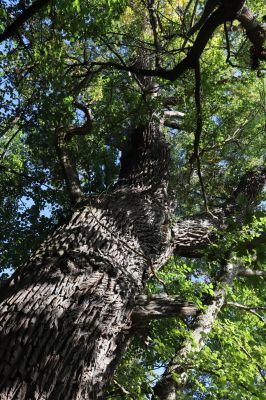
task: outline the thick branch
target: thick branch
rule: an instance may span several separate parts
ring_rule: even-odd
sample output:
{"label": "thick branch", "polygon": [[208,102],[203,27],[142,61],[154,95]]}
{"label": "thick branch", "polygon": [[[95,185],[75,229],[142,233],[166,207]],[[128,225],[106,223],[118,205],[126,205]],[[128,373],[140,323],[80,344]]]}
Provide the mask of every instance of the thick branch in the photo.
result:
{"label": "thick branch", "polygon": [[187,35],[188,35],[188,37],[192,35],[198,30],[199,30],[215,9],[219,4],[221,2],[218,0],[207,0],[207,1],[204,8],[203,13],[201,17],[197,23],[191,28]]}
{"label": "thick branch", "polygon": [[228,227],[229,221],[232,218],[242,223],[248,210],[252,209],[257,203],[259,195],[266,181],[266,167],[258,167],[257,169],[246,173],[242,178],[237,188],[233,193],[230,199],[223,204],[225,205],[213,209],[211,214],[207,213],[192,218],[188,218],[175,224],[172,228],[172,233],[175,249],[175,253],[180,256],[195,257],[201,256],[204,250],[215,237],[215,231],[225,232]]}
{"label": "thick branch", "polygon": [[162,123],[163,125],[172,129],[182,129],[180,123],[177,122],[176,119],[180,120],[180,119],[184,118],[185,114],[179,111],[166,109],[168,110],[164,110],[163,115]]}
{"label": "thick branch", "polygon": [[198,310],[196,306],[191,303],[185,302],[175,297],[156,295],[148,296],[142,295],[137,297],[136,301],[136,305],[132,315],[132,320],[137,322],[139,321],[165,318],[172,317],[180,317],[188,315],[193,315],[197,314]]}
{"label": "thick branch", "polygon": [[[266,60],[266,49],[265,45],[266,37],[266,31],[261,25],[257,19],[253,16],[251,12],[247,7],[243,7],[238,15],[238,19],[241,23],[244,28],[249,39],[253,45],[252,50],[252,57],[262,60]],[[252,65],[255,67],[257,65]]]}
{"label": "thick branch", "polygon": [[11,24],[7,26],[2,34],[0,34],[0,43],[9,38],[13,36],[22,25],[37,12],[42,8],[47,5],[50,1],[51,0],[37,0],[18,16]]}
{"label": "thick branch", "polygon": [[69,152],[67,148],[66,140],[66,136],[65,132],[58,128],[57,135],[57,149],[62,169],[63,170],[66,183],[68,192],[72,206],[79,202],[83,198],[83,194],[77,172],[70,158]]}
{"label": "thick branch", "polygon": [[254,270],[250,269],[240,268],[238,272],[238,276],[247,277],[261,277],[266,278],[266,271]]}
{"label": "thick branch", "polygon": [[173,129],[181,130],[182,128],[182,126],[176,122],[174,121],[169,120],[165,120],[163,123],[165,127],[167,127]]}
{"label": "thick branch", "polygon": [[[239,266],[229,263],[224,266],[224,271],[218,283],[220,283],[214,293],[211,304],[207,307],[206,311],[197,317],[194,325],[190,332],[190,338],[184,341],[183,346],[176,353],[163,375],[154,388],[154,397],[161,400],[176,400],[176,390],[186,385],[188,380],[187,367],[191,360],[191,353],[194,354],[199,352],[205,345],[208,339],[208,335],[210,332],[219,312],[225,301],[226,289],[227,285],[230,285],[237,274]],[[180,375],[180,382],[178,383],[173,379],[172,374],[174,373]]]}
{"label": "thick branch", "polygon": [[78,135],[85,135],[89,133],[91,131],[92,127],[92,122],[93,118],[90,110],[86,106],[81,103],[75,102],[74,104],[76,108],[77,108],[82,111],[85,115],[86,120],[84,124],[80,126],[69,127],[66,133],[65,138],[66,140],[70,140],[73,136]]}

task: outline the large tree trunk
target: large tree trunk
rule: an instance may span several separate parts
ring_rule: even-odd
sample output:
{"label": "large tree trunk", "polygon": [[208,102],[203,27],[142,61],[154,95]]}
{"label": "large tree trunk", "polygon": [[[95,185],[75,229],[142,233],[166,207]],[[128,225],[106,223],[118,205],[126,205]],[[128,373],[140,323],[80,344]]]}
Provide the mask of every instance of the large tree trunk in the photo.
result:
{"label": "large tree trunk", "polygon": [[[132,148],[124,157],[128,170],[122,169],[119,184],[111,194],[89,200],[83,207],[75,211],[69,222],[58,228],[25,265],[18,270],[12,279],[1,292],[1,302],[0,321],[1,327],[0,350],[0,399],[39,400],[100,399],[104,388],[109,381],[127,343],[135,296],[142,291],[150,274],[166,260],[169,245],[164,227],[167,218],[166,179],[169,153],[163,138],[158,148],[158,132],[151,124],[136,133]],[[154,139],[157,134],[156,145]],[[165,163],[165,168],[160,167]]]}

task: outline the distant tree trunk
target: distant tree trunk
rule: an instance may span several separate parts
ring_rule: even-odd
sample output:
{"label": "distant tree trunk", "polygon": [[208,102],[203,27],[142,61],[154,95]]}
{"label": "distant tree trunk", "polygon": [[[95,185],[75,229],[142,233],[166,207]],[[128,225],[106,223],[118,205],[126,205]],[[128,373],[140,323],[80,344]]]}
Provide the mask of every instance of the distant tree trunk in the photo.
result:
{"label": "distant tree trunk", "polygon": [[148,277],[168,258],[167,225],[168,204],[166,195],[169,163],[169,151],[163,135],[152,123],[132,131],[130,146],[122,158],[121,178],[115,190],[109,194],[91,199],[74,213],[68,222],[58,228],[25,265],[19,269],[1,292],[0,322],[1,326],[0,349],[0,399],[38,400],[100,399],[127,344],[135,296],[142,292]]}

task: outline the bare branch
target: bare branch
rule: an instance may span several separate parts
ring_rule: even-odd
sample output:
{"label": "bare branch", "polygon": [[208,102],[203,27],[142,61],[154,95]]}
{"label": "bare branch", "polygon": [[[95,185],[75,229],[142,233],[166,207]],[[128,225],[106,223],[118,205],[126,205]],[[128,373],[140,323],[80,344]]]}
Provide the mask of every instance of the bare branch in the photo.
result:
{"label": "bare branch", "polygon": [[227,61],[230,65],[231,64],[230,60],[231,54],[230,43],[229,38],[228,31],[226,23],[224,23],[224,29],[226,41],[227,54],[226,63]]}
{"label": "bare branch", "polygon": [[49,189],[55,190],[50,186],[46,184],[46,183],[39,180],[32,176],[27,174],[27,173],[21,171],[17,171],[8,167],[4,165],[0,164],[0,171],[2,170],[8,173],[10,173],[15,175],[20,176],[32,182],[35,182],[41,186],[43,186]]}
{"label": "bare branch", "polygon": [[154,45],[156,53],[155,58],[155,64],[156,68],[160,68],[161,64],[160,56],[161,48],[159,39],[158,34],[158,28],[157,30],[158,24],[157,17],[155,9],[155,1],[153,0],[149,0],[148,3],[148,8],[150,24],[153,32],[154,41]]}
{"label": "bare branch", "polygon": [[20,129],[22,128],[18,127],[7,142],[0,156],[0,158],[2,161],[5,157],[9,147],[10,146],[12,142],[20,131],[22,130]]}

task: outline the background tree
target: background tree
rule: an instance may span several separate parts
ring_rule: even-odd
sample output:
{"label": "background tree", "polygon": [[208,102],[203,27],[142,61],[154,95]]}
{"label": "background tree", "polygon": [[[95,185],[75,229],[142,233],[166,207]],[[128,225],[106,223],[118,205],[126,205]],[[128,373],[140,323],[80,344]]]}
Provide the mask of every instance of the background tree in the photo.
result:
{"label": "background tree", "polygon": [[1,270],[5,279],[7,269],[17,269],[12,277],[4,281],[1,290],[0,399],[157,399],[262,399],[265,382],[265,351],[263,345],[265,322],[265,212],[264,208],[266,103],[265,94],[265,29],[262,18],[266,11],[263,1],[222,1],[218,2],[146,0],[57,1],[3,1],[0,10],[2,27],[1,42],[1,155]]}

